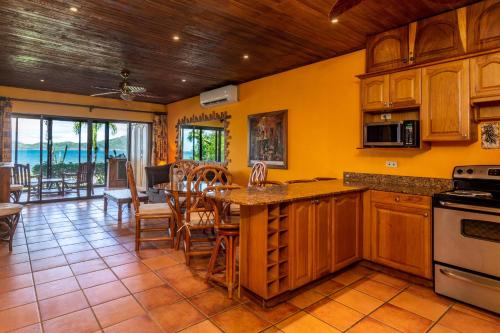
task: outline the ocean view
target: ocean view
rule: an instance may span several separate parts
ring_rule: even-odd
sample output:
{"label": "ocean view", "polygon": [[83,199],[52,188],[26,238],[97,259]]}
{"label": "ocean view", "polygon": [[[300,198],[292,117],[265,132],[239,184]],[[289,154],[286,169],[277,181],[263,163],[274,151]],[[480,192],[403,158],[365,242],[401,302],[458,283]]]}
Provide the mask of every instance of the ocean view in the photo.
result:
{"label": "ocean view", "polygon": [[[28,164],[32,167],[40,164],[40,151],[37,149],[18,149],[17,163]],[[66,154],[65,163],[70,163],[79,164],[79,152],[81,157],[81,161],[85,163],[87,156],[87,150],[70,150],[68,149]],[[61,162],[64,154],[64,150],[56,150],[54,154],[55,156],[55,161]],[[99,150],[97,154],[97,162],[104,162],[104,150]],[[46,162],[47,158],[47,150],[43,150],[43,161]],[[117,155],[122,154],[120,153],[126,154],[126,151],[122,150],[115,150]],[[12,155],[13,160],[15,157],[15,153],[13,150]],[[114,156],[113,150],[110,149],[110,154]]]}

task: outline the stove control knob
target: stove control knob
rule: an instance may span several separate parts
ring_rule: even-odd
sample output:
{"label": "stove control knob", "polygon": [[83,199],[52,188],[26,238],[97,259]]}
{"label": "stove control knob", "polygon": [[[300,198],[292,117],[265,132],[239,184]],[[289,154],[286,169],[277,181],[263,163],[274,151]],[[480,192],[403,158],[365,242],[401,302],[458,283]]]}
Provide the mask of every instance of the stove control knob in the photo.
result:
{"label": "stove control knob", "polygon": [[458,169],[457,172],[457,174],[462,175],[460,174],[464,174],[462,173],[464,172],[463,169]]}
{"label": "stove control knob", "polygon": [[473,169],[467,169],[466,173],[467,172],[469,174],[473,174],[474,170],[473,172]]}

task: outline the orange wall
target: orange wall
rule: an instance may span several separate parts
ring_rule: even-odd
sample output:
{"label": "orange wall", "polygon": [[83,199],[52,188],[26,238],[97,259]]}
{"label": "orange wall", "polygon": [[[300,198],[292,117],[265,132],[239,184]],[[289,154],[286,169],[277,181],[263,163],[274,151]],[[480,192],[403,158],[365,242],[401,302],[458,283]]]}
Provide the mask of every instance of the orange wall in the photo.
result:
{"label": "orange wall", "polygon": [[165,112],[165,106],[160,104],[147,103],[141,102],[130,102],[114,99],[93,97],[80,95],[25,89],[10,87],[0,86],[0,96],[10,97],[16,99],[25,99],[48,102],[53,102],[96,106],[90,113],[88,107],[83,107],[19,101],[13,100],[13,112],[26,114],[47,115],[90,118],[117,120],[142,121],[148,122],[152,121],[153,113],[135,112],[129,112],[120,110],[100,109],[98,107],[115,108],[155,112]]}
{"label": "orange wall", "polygon": [[[253,81],[240,85],[240,103],[209,109],[202,109],[199,105],[199,98],[195,97],[167,105],[169,128],[169,160],[175,160],[175,125],[179,117],[214,111],[228,111],[231,116],[229,128],[231,137],[230,142],[230,170],[235,176],[236,181],[244,184],[250,170],[247,166],[247,118],[249,114],[288,109],[289,163],[289,170],[270,170],[269,179],[281,180],[327,176],[342,177],[343,171],[351,171],[403,175],[450,178],[453,166],[461,164],[500,164],[500,150],[481,150],[479,141],[469,145],[451,144],[434,144],[430,150],[422,152],[387,152],[361,151],[357,149],[360,141],[359,80],[354,76],[364,72],[365,51],[358,51],[353,53]],[[398,161],[398,168],[391,169],[384,166],[387,160]]]}

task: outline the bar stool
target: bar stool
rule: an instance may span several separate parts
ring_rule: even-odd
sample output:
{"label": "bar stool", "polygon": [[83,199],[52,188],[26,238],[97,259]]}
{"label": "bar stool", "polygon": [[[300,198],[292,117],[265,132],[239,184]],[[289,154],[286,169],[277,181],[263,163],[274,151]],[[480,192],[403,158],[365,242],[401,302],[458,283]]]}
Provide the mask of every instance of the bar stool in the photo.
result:
{"label": "bar stool", "polygon": [[[231,216],[229,213],[229,206],[218,203],[212,198],[206,195],[211,192],[212,193],[236,189],[240,186],[228,185],[226,186],[218,186],[205,189],[204,194],[206,197],[206,201],[212,205],[215,213],[214,226],[216,233],[216,243],[214,248],[213,248],[207,271],[206,280],[208,282],[212,280],[227,287],[228,291],[228,298],[232,299],[234,290],[237,286],[236,269],[236,251],[239,234],[240,225],[238,217]],[[216,268],[217,260],[220,252],[225,252],[225,266]],[[217,277],[215,274],[222,272],[225,271],[224,277]]]}
{"label": "bar stool", "polygon": [[5,230],[0,230],[0,240],[4,241],[9,243],[9,251],[12,252],[12,246],[13,238],[20,216],[23,206],[19,204],[11,203],[0,203],[0,226],[4,226]]}

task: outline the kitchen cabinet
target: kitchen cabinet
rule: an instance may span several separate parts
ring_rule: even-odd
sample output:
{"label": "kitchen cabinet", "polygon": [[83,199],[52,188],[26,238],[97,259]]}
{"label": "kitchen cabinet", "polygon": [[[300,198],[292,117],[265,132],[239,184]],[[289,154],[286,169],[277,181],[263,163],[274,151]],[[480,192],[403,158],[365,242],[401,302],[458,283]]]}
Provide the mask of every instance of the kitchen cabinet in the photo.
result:
{"label": "kitchen cabinet", "polygon": [[314,225],[315,205],[312,200],[304,200],[296,202],[291,205],[290,236],[290,254],[293,259],[290,263],[290,284],[293,289],[312,281],[313,277]]}
{"label": "kitchen cabinet", "polygon": [[408,27],[404,26],[369,37],[367,41],[366,66],[367,72],[373,72],[393,69],[405,66],[408,61]]}
{"label": "kitchen cabinet", "polygon": [[332,199],[328,197],[326,198],[317,199],[314,203],[314,227],[313,233],[314,237],[313,266],[313,278],[315,279],[330,273],[331,269],[332,237]]}
{"label": "kitchen cabinet", "polygon": [[462,40],[465,40],[465,8],[459,10],[451,11],[432,17],[421,20],[417,22],[416,27],[415,45],[412,47],[414,51],[414,62],[421,63],[456,56],[464,54],[465,50]]}
{"label": "kitchen cabinet", "polygon": [[432,260],[431,255],[432,247],[432,225],[430,197],[426,197],[376,191],[372,191],[371,200],[371,255],[372,261],[406,272],[426,278],[432,278]]}
{"label": "kitchen cabinet", "polygon": [[421,104],[421,69],[413,69],[405,71],[362,79],[361,84],[361,102],[363,110],[378,110],[417,106]]}
{"label": "kitchen cabinet", "polygon": [[384,109],[389,107],[389,75],[383,75],[381,76],[372,77],[361,80],[361,105],[363,110],[379,110]]}
{"label": "kitchen cabinet", "polygon": [[414,69],[405,71],[393,73],[389,75],[389,107],[394,108],[416,106],[420,105],[421,101],[421,69]]}
{"label": "kitchen cabinet", "polygon": [[500,101],[500,52],[472,58],[470,60],[470,74],[471,80],[470,84],[471,92],[471,99],[474,100],[487,102],[490,101]]}
{"label": "kitchen cabinet", "polygon": [[473,52],[486,50],[500,47],[500,0],[484,0],[486,1],[481,1],[467,7],[467,36],[468,52]]}
{"label": "kitchen cabinet", "polygon": [[461,60],[422,68],[422,94],[421,117],[422,136],[424,141],[468,141],[472,139],[473,134],[471,131],[471,112],[469,102],[469,60]]}
{"label": "kitchen cabinet", "polygon": [[332,265],[331,272],[336,271],[349,265],[361,259],[362,255],[362,211],[361,194],[357,193],[353,193],[334,198],[333,204],[332,251]]}

